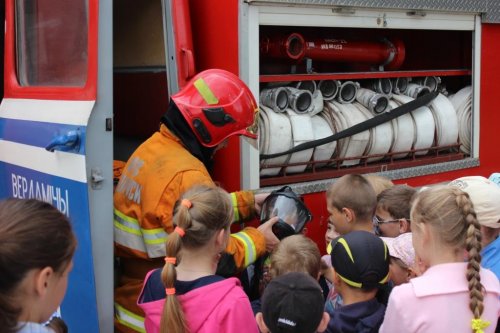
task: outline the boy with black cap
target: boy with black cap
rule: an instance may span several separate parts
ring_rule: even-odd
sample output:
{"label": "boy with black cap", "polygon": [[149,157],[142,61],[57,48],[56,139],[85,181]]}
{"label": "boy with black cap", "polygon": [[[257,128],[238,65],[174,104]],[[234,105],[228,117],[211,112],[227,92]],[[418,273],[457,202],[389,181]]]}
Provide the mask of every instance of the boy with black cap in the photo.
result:
{"label": "boy with black cap", "polygon": [[257,313],[256,317],[257,323],[262,333],[305,333],[324,332],[329,321],[329,316],[324,310],[324,300],[322,291],[317,281],[306,273],[292,272],[274,278],[268,285],[265,290],[262,299],[262,312]]}
{"label": "boy with black cap", "polygon": [[389,273],[389,252],[385,243],[378,237],[368,231],[352,231],[332,241],[331,259],[334,272],[333,282],[336,289],[341,296],[344,304],[336,308],[327,310],[330,316],[330,320],[326,332],[333,333],[339,332],[346,333],[352,332],[360,333],[377,332],[383,320],[385,312],[385,306],[376,299],[377,290],[387,282]]}

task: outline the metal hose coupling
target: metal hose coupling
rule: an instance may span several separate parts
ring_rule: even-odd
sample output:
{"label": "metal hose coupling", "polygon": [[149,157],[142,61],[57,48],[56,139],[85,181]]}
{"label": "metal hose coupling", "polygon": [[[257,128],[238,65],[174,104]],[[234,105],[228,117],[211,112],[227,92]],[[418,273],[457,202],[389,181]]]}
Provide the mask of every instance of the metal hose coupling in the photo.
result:
{"label": "metal hose coupling", "polygon": [[270,108],[276,112],[285,112],[288,106],[288,94],[286,88],[282,87],[277,87],[275,88],[267,89],[263,89],[260,93],[260,102],[261,104]]}
{"label": "metal hose coupling", "polygon": [[408,87],[410,81],[408,77],[397,77],[399,78],[394,78],[391,80],[392,84],[392,92],[395,94],[403,94],[407,91]]}
{"label": "metal hose coupling", "polygon": [[309,81],[299,81],[295,83],[294,87],[298,89],[305,90],[307,90],[311,92],[311,94],[315,94],[313,93],[317,90],[317,86],[315,81],[311,80]]}
{"label": "metal hose coupling", "polygon": [[373,91],[365,88],[359,88],[356,95],[356,100],[365,107],[373,113],[378,114],[383,112],[387,109],[389,102],[388,96]]}
{"label": "metal hose coupling", "polygon": [[303,90],[291,87],[286,87],[287,92],[288,96],[288,103],[290,108],[297,113],[305,113],[310,111],[312,107],[313,96],[309,90]]}
{"label": "metal hose coupling", "polygon": [[344,82],[343,82],[337,95],[337,101],[343,104],[347,104],[352,102],[354,101],[356,97],[357,91],[360,87],[359,83],[351,81],[346,81]]}
{"label": "metal hose coupling", "polygon": [[383,94],[389,97],[389,99],[392,95],[393,86],[391,80],[388,78],[379,78],[381,79],[377,79],[370,81],[370,83],[367,87],[372,90],[378,93]]}
{"label": "metal hose coupling", "polygon": [[424,95],[430,92],[430,91],[429,87],[413,83],[408,84],[408,88],[404,94],[415,99]]}
{"label": "metal hose coupling", "polygon": [[341,85],[340,81],[336,80],[320,80],[317,86],[319,90],[320,90],[324,100],[328,101],[334,99],[338,93],[340,89]]}
{"label": "metal hose coupling", "polygon": [[429,76],[425,77],[417,77],[412,79],[412,83],[413,83],[428,87],[431,92],[436,91],[437,91],[441,83],[441,78],[436,76]]}

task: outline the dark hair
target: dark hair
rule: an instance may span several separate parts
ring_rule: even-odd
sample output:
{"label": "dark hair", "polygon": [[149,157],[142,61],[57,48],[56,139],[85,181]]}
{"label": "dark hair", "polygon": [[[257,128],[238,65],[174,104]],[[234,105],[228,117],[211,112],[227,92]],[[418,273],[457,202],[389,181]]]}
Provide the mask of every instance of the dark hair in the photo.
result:
{"label": "dark hair", "polygon": [[356,174],[348,174],[339,178],[329,189],[327,193],[327,204],[341,210],[344,208],[348,208],[354,211],[357,220],[366,221],[371,221],[376,207],[376,195],[374,189],[367,180],[363,176]]}
{"label": "dark hair", "polygon": [[396,219],[400,219],[404,218],[410,221],[410,213],[412,200],[416,192],[415,188],[405,185],[396,185],[383,191],[377,196],[377,206],[387,211],[392,217]]}
{"label": "dark hair", "polygon": [[15,332],[19,316],[23,309],[18,306],[19,290],[19,285],[30,270],[50,267],[58,274],[62,274],[71,261],[76,247],[76,239],[74,235],[68,218],[51,205],[47,203],[32,199],[25,200],[21,199],[8,199],[0,202],[0,325],[2,332],[7,333]]}
{"label": "dark hair", "polygon": [[479,319],[483,312],[484,307],[483,302],[483,287],[480,280],[481,248],[482,250],[480,225],[477,219],[472,202],[468,194],[454,186],[436,186],[425,190],[418,194],[411,211],[412,219],[415,225],[425,223],[433,226],[439,238],[443,243],[455,248],[458,251],[465,249],[468,254],[468,263],[466,275],[470,298],[469,307],[475,319]]}
{"label": "dark hair", "polygon": [[[166,248],[166,257],[175,257],[178,265],[181,259],[179,253],[182,247],[193,249],[199,248],[207,244],[214,234],[222,229],[228,229],[233,219],[233,209],[229,194],[219,187],[202,185],[193,187],[184,194],[181,199],[177,201],[174,207],[173,223],[184,230],[185,234],[181,237],[178,232],[173,232],[167,237]],[[160,325],[160,332],[179,333],[183,333],[187,331],[187,325],[181,305],[176,295],[168,295],[167,293]],[[176,268],[173,263],[166,262],[161,273],[162,278],[165,288],[174,288],[174,284],[177,278]],[[183,204],[185,199],[188,204]]]}

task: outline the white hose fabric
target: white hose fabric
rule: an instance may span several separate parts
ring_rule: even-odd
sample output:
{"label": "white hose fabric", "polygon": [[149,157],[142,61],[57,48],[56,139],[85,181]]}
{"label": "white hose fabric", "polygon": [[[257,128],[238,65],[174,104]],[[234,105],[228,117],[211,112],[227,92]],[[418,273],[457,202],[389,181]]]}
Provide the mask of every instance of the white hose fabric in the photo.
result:
{"label": "white hose fabric", "polygon": [[458,121],[457,112],[448,98],[441,94],[440,94],[430,103],[429,107],[431,110],[434,117],[436,128],[436,140],[435,144],[438,146],[443,146],[456,144],[458,139]]}
{"label": "white hose fabric", "polygon": [[[292,130],[292,147],[296,146],[300,144],[314,140],[314,133],[310,114],[299,114],[290,109],[286,112],[289,118]],[[304,150],[293,153],[290,157],[288,163],[298,163],[310,161],[314,149],[310,149]],[[286,167],[286,173],[300,173],[305,171],[307,164]]]}
{"label": "white hose fabric", "polygon": [[459,139],[461,144],[460,149],[463,153],[470,154],[471,152],[472,118],[472,86],[467,86],[458,91],[457,93],[449,98],[452,104],[457,112],[458,123],[459,129]]}
{"label": "white hose fabric", "polygon": [[[393,155],[393,158],[398,159],[406,157],[409,153],[408,151],[412,148],[415,136],[415,128],[413,120],[411,115],[407,113],[393,120],[392,121],[394,132],[393,131],[394,139],[393,144],[391,148],[391,153],[404,152],[402,153]],[[392,109],[398,107],[397,103],[390,99],[389,105]]]}

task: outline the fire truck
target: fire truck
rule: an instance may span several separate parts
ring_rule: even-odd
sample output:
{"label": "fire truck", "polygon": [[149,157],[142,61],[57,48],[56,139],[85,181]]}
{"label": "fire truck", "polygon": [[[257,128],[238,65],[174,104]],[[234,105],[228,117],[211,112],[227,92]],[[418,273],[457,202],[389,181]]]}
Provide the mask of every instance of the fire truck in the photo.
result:
{"label": "fire truck", "polygon": [[[3,0],[1,8],[6,22],[3,44],[3,85],[0,109],[0,197],[37,198],[51,203],[70,218],[79,241],[68,290],[60,311],[71,332],[112,332],[113,320],[113,160],[125,160],[139,144],[157,130],[160,117],[167,108],[169,95],[179,90],[195,73],[208,68],[221,68],[236,73],[248,84],[261,106],[258,144],[251,144],[239,138],[231,138],[227,148],[218,152],[212,177],[227,190],[252,189],[268,192],[286,184],[302,195],[313,216],[306,233],[323,248],[327,217],[325,191],[335,178],[348,173],[374,174],[414,186],[445,182],[464,175],[488,175],[498,170],[496,139],[500,64],[500,2],[481,0],[370,0],[127,0],[113,1],[85,0]],[[351,129],[419,99],[423,92],[436,91],[434,100],[393,119],[355,131]],[[333,141],[317,141],[348,131]]]}

